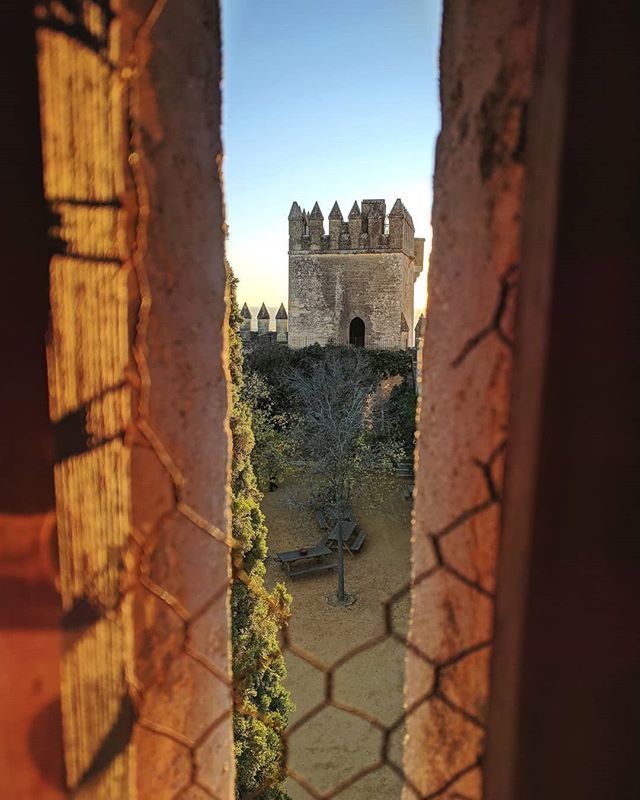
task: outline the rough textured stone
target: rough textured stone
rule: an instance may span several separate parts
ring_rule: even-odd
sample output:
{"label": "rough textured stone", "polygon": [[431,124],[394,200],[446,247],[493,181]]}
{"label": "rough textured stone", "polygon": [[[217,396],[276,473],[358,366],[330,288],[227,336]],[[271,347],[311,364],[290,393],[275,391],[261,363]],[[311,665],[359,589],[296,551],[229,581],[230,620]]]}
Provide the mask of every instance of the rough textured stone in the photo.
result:
{"label": "rough textured stone", "polygon": [[[414,769],[408,776],[422,797],[438,796],[445,785],[457,775],[475,765],[482,751],[484,740],[484,732],[477,726],[454,711],[438,699],[434,698],[422,704],[408,720],[407,727],[410,732],[405,746],[415,748],[415,752],[420,752],[420,769]],[[413,791],[405,789],[403,797],[416,797]],[[439,747],[435,748],[430,745],[436,737],[439,742]]]}
{"label": "rough textured stone", "polygon": [[477,513],[450,533],[442,538],[440,544],[442,555],[447,564],[461,575],[488,592],[493,592],[495,588],[495,569],[497,554],[497,546],[500,518],[500,506],[496,503],[482,511]]}
{"label": "rough textured stone", "polygon": [[482,796],[482,771],[479,769],[475,769],[466,773],[452,785],[448,792],[443,796],[444,800],[481,800]]}
{"label": "rough textured stone", "polygon": [[[537,3],[512,0],[481,4],[447,0],[444,5],[441,73],[442,131],[437,145],[433,216],[433,235],[422,368],[422,391],[418,439],[414,542],[414,577],[431,568],[436,572],[414,587],[411,638],[438,663],[449,660],[453,665],[441,670],[438,689],[461,709],[437,713],[426,709],[409,717],[405,765],[409,779],[428,793],[452,780],[459,769],[472,768],[483,750],[483,738],[463,712],[483,716],[487,694],[486,656],[464,657],[466,649],[491,639],[494,608],[488,591],[494,587],[503,466],[508,430],[513,314],[520,249],[520,220],[524,179],[523,152],[537,28]],[[415,697],[419,658],[407,659],[407,696]],[[458,749],[463,728],[465,732],[463,750]]]}
{"label": "rough textured stone", "polygon": [[466,656],[459,661],[441,670],[439,688],[442,693],[454,704],[484,724],[486,721],[487,709],[490,648],[485,647]]}
{"label": "rough textured stone", "polygon": [[461,653],[488,641],[491,635],[492,607],[490,599],[452,575],[441,569],[418,586],[415,591],[430,611],[420,621],[412,626],[411,641],[416,648],[434,662],[443,664]]}

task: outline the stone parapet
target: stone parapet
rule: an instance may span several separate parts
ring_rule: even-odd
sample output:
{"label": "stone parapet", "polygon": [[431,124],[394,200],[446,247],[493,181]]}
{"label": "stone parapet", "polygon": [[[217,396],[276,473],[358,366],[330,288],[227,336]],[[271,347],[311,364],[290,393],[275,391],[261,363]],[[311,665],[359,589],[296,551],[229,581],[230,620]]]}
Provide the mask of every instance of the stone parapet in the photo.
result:
{"label": "stone parapet", "polygon": [[415,238],[415,230],[412,218],[399,197],[387,215],[385,199],[364,199],[360,208],[355,201],[346,221],[336,201],[329,215],[329,232],[325,233],[323,214],[317,202],[309,214],[294,201],[289,216],[289,254],[326,252],[337,253],[372,253],[401,252],[416,260],[421,268],[424,240]]}

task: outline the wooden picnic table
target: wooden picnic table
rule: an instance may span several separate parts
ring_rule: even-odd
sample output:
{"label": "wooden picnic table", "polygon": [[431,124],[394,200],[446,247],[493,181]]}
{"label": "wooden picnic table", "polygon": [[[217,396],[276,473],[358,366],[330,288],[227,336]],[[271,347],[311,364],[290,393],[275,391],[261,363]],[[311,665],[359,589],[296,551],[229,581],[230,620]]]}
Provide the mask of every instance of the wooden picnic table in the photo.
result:
{"label": "wooden picnic table", "polygon": [[344,545],[348,547],[348,543],[357,526],[356,520],[344,520],[337,523],[329,534],[328,537],[328,542],[338,542],[338,537],[339,527],[342,526],[342,540]]}
{"label": "wooden picnic table", "polygon": [[367,538],[367,534],[364,530],[360,530],[354,540],[350,542],[348,546],[347,546],[350,553],[352,556],[355,552],[359,552]]}
{"label": "wooden picnic table", "polygon": [[[285,572],[293,577],[297,575],[306,574],[335,568],[335,564],[320,563],[323,559],[332,554],[330,547],[323,545],[314,545],[306,548],[300,548],[296,550],[280,552],[274,556],[275,560],[279,562]],[[302,568],[292,570],[292,567],[302,564]]]}

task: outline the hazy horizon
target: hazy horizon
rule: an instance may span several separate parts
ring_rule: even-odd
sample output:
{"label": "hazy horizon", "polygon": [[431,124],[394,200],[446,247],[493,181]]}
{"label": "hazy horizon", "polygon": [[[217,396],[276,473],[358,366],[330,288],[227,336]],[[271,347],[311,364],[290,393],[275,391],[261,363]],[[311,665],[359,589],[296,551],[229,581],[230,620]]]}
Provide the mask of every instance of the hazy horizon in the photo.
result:
{"label": "hazy horizon", "polygon": [[290,0],[256,4],[248,0],[223,0],[223,95],[224,185],[228,232],[227,255],[239,282],[238,300],[248,304],[254,317],[263,300],[273,319],[281,301],[287,306],[288,262],[288,214],[293,200],[309,210],[317,200],[328,224],[328,212],[337,200],[345,219],[355,199],[384,198],[389,209],[400,196],[413,217],[417,236],[426,238],[425,268],[415,287],[415,309],[423,309],[426,297],[426,266],[431,238],[430,217],[435,140],[440,126],[437,53],[439,44],[441,3],[434,0],[332,0],[306,4]]}

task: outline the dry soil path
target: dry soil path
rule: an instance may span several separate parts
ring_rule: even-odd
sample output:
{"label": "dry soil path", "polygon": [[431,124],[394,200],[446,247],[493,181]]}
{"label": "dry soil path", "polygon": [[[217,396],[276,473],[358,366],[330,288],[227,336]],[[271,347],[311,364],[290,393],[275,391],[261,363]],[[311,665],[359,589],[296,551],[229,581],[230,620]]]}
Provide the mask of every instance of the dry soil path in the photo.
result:
{"label": "dry soil path", "polygon": [[[377,480],[355,498],[354,509],[359,526],[369,534],[362,551],[353,558],[345,553],[346,590],[358,597],[354,605],[339,609],[328,604],[327,597],[336,590],[336,572],[284,580],[294,599],[290,627],[292,641],[326,664],[384,632],[383,601],[409,581],[410,563],[410,502],[404,498],[407,480],[389,478]],[[320,792],[327,792],[338,783],[379,758],[381,735],[370,723],[336,708],[326,707],[292,734],[289,740],[289,764],[308,779]],[[372,714],[389,726],[402,715],[403,702],[404,650],[399,642],[388,638],[350,659],[335,672],[334,698]],[[266,494],[262,506],[268,521],[270,554],[318,542],[322,534],[314,517],[304,505],[308,490],[300,479],[289,478],[279,490]],[[287,651],[288,685],[296,705],[292,723],[321,701],[324,695],[324,675],[300,658]],[[401,782],[392,770],[385,766],[340,792],[338,800],[393,800],[400,797]],[[410,602],[407,594],[393,606],[394,627],[405,636]],[[266,578],[269,588],[285,577],[279,567],[269,559]],[[307,800],[312,796],[290,778],[286,787],[293,800]],[[400,765],[403,730],[400,726],[393,735],[391,749],[394,760]]]}

